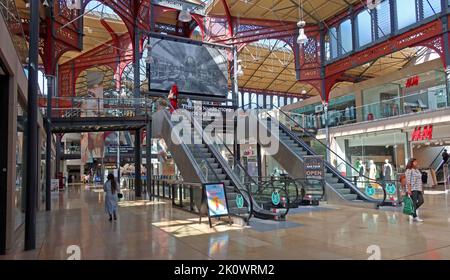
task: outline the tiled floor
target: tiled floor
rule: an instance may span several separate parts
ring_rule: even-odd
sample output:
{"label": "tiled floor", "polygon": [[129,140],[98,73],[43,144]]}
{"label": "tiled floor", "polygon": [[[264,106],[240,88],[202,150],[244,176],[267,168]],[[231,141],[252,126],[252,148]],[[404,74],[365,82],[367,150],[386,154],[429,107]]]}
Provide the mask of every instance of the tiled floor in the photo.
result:
{"label": "tiled floor", "polygon": [[[426,222],[420,224],[412,223],[400,212],[375,210],[326,205],[321,211],[304,209],[288,215],[288,224],[275,226],[270,231],[271,222],[259,221],[254,220],[249,227],[231,226],[224,224],[209,228],[204,218],[204,224],[198,224],[198,218],[194,215],[172,207],[169,201],[127,201],[121,203],[118,222],[108,222],[103,209],[103,192],[82,187],[72,187],[63,194],[53,194],[53,211],[39,213],[38,222],[38,250],[17,253],[0,257],[0,259],[67,259],[71,253],[67,251],[70,245],[80,246],[81,259],[278,259],[367,259],[373,254],[372,245],[380,247],[381,259],[450,259],[450,194],[430,194],[425,196],[425,204],[420,212]],[[133,197],[131,191],[125,197]]]}

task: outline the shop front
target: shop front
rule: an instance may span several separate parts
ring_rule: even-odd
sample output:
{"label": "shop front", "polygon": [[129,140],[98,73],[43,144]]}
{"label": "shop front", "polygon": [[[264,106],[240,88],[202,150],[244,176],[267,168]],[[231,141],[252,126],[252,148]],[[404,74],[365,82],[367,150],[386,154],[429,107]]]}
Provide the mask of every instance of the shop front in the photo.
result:
{"label": "shop front", "polygon": [[[357,177],[364,177],[379,181],[386,180],[396,180],[399,173],[403,173],[407,163],[408,153],[407,133],[397,130],[392,130],[394,131],[367,133],[349,136],[338,137],[334,140],[336,149],[337,156],[332,156],[333,163],[343,175],[354,180]],[[351,164],[351,166],[345,163],[342,159]],[[360,187],[363,188],[362,184]]]}
{"label": "shop front", "polygon": [[418,159],[419,164],[419,168],[423,171],[428,173],[428,181],[425,187],[434,187],[444,184],[445,180],[449,180],[447,173],[444,173],[444,168],[442,156],[444,150],[450,151],[450,123],[444,123],[440,124],[436,124],[423,126],[418,126],[409,132],[409,136],[411,143],[411,151],[412,157]]}
{"label": "shop front", "polygon": [[363,103],[361,120],[368,121],[426,111],[432,111],[443,108],[447,106],[447,99],[445,79],[445,72],[438,70],[432,70],[420,74],[409,76],[381,85],[366,89],[362,91],[362,97]]}

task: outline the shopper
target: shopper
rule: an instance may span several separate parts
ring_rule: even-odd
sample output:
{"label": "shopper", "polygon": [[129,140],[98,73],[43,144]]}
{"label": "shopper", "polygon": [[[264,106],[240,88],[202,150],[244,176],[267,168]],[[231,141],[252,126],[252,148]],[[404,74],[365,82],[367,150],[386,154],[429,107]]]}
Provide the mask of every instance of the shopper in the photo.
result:
{"label": "shopper", "polygon": [[109,221],[112,221],[113,216],[115,221],[117,219],[118,197],[119,190],[113,174],[108,174],[107,178],[107,182],[105,183],[103,188],[106,194],[105,199],[105,210],[108,215],[109,213]]}
{"label": "shopper", "polygon": [[447,149],[444,149],[443,154],[442,152],[442,157],[444,165],[448,163],[449,157],[449,153],[448,155]]}
{"label": "shopper", "polygon": [[418,215],[418,208],[424,203],[423,192],[422,173],[418,170],[417,165],[418,167],[418,161],[414,158],[409,160],[407,165],[405,174],[406,180],[406,186],[408,195],[412,198],[414,204],[415,210],[412,217],[414,221],[419,222],[424,222]]}

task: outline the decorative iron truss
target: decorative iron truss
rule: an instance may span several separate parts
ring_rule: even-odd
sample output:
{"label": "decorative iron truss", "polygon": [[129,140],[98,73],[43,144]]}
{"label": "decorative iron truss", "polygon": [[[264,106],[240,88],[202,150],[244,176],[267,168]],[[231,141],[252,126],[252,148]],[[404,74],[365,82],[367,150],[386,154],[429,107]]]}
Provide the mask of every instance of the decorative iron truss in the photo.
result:
{"label": "decorative iron truss", "polygon": [[[362,50],[357,50],[344,57],[322,66],[319,26],[306,26],[305,31],[309,39],[307,43],[299,47],[295,40],[298,34],[296,23],[288,22],[226,17],[205,17],[199,14],[193,14],[193,20],[200,27],[204,41],[235,45],[240,49],[247,44],[263,39],[278,39],[287,42],[294,51],[296,66],[297,78],[300,82],[309,84],[322,93],[322,97],[327,101],[331,89],[335,84],[343,79],[343,73],[355,67],[372,61],[378,58],[408,47],[425,46],[437,52],[446,66],[444,45],[450,42],[444,42],[443,27],[440,19],[429,20],[426,24],[418,25],[399,35],[393,35],[384,40],[373,44]],[[117,56],[121,62],[127,63],[131,52],[130,46],[133,42],[135,27],[144,32],[151,29],[151,15],[155,24],[155,31],[168,33],[180,36],[189,36],[195,27],[193,23],[182,26],[171,25],[158,22],[158,17],[164,13],[177,10],[173,7],[151,6],[150,0],[98,0],[114,11],[123,21],[129,32],[125,40],[120,39],[120,44],[126,44],[127,51],[119,53],[106,45],[101,48],[92,50],[65,64],[60,67],[60,94],[69,95],[73,94],[71,88],[82,68],[91,65],[117,65]],[[64,53],[72,50],[81,51],[83,34],[82,18],[75,20],[80,14],[91,0],[83,1],[83,10],[69,10],[65,0],[54,0],[54,12],[55,20],[54,27],[55,33],[51,35],[48,22],[43,23],[40,51],[43,58],[46,73],[52,74],[57,59]],[[354,5],[352,9],[347,10],[334,17],[326,22],[326,26],[334,26],[348,18],[353,10],[353,15],[364,8],[362,2]],[[321,75],[321,67],[325,68],[325,81]],[[24,30],[29,22],[23,20]],[[230,27],[233,32],[231,38],[229,33]],[[115,44],[113,40],[107,44]],[[55,44],[49,44],[53,40]],[[67,24],[65,28],[60,28]]]}

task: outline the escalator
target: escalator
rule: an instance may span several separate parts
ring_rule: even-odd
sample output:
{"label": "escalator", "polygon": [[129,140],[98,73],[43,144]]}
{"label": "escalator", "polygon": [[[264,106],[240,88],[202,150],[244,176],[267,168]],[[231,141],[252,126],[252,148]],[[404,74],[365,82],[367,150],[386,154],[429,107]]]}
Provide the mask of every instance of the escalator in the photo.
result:
{"label": "escalator", "polygon": [[[222,182],[225,186],[229,211],[231,215],[238,218],[238,220],[234,219],[234,223],[247,224],[252,216],[265,219],[282,219],[285,215],[278,213],[274,213],[262,208],[258,202],[254,200],[251,190],[252,185],[243,183],[241,179],[237,174],[229,165],[204,133],[201,125],[197,123],[190,113],[186,112],[170,114],[164,109],[152,115],[152,137],[164,139],[180,171],[184,181],[204,184],[214,182]],[[194,194],[194,200],[198,209],[200,209],[201,191],[197,190]],[[238,207],[236,198],[241,195],[244,199],[244,203],[243,207]]]}
{"label": "escalator", "polygon": [[[259,129],[266,131],[273,141],[279,141],[279,149],[272,156],[288,173],[293,178],[305,178],[303,165],[305,156],[312,155],[322,155],[327,152],[333,155],[345,164],[347,169],[351,170],[355,173],[359,173],[354,167],[343,159],[313,135],[306,130],[302,129],[297,133],[292,131],[287,127],[288,123],[292,123],[297,127],[303,128],[286,113],[281,110],[277,110],[278,116],[273,112],[261,109],[250,111],[248,117],[257,119]],[[337,169],[324,159],[325,173],[326,198],[328,202],[344,204],[361,207],[377,207],[382,205],[386,205],[386,192],[383,183],[371,181],[368,178],[364,179],[371,183],[371,186],[376,186],[370,196],[358,188],[352,180],[342,175]],[[258,141],[262,146],[265,145],[258,136]],[[307,138],[311,141],[308,145],[303,138]]]}
{"label": "escalator", "polygon": [[448,151],[448,147],[446,146],[444,146],[436,156],[430,165],[428,169],[433,170],[435,171],[436,177],[436,183],[439,184],[443,184],[445,183],[444,174],[444,162],[442,158],[442,154],[446,148]]}

